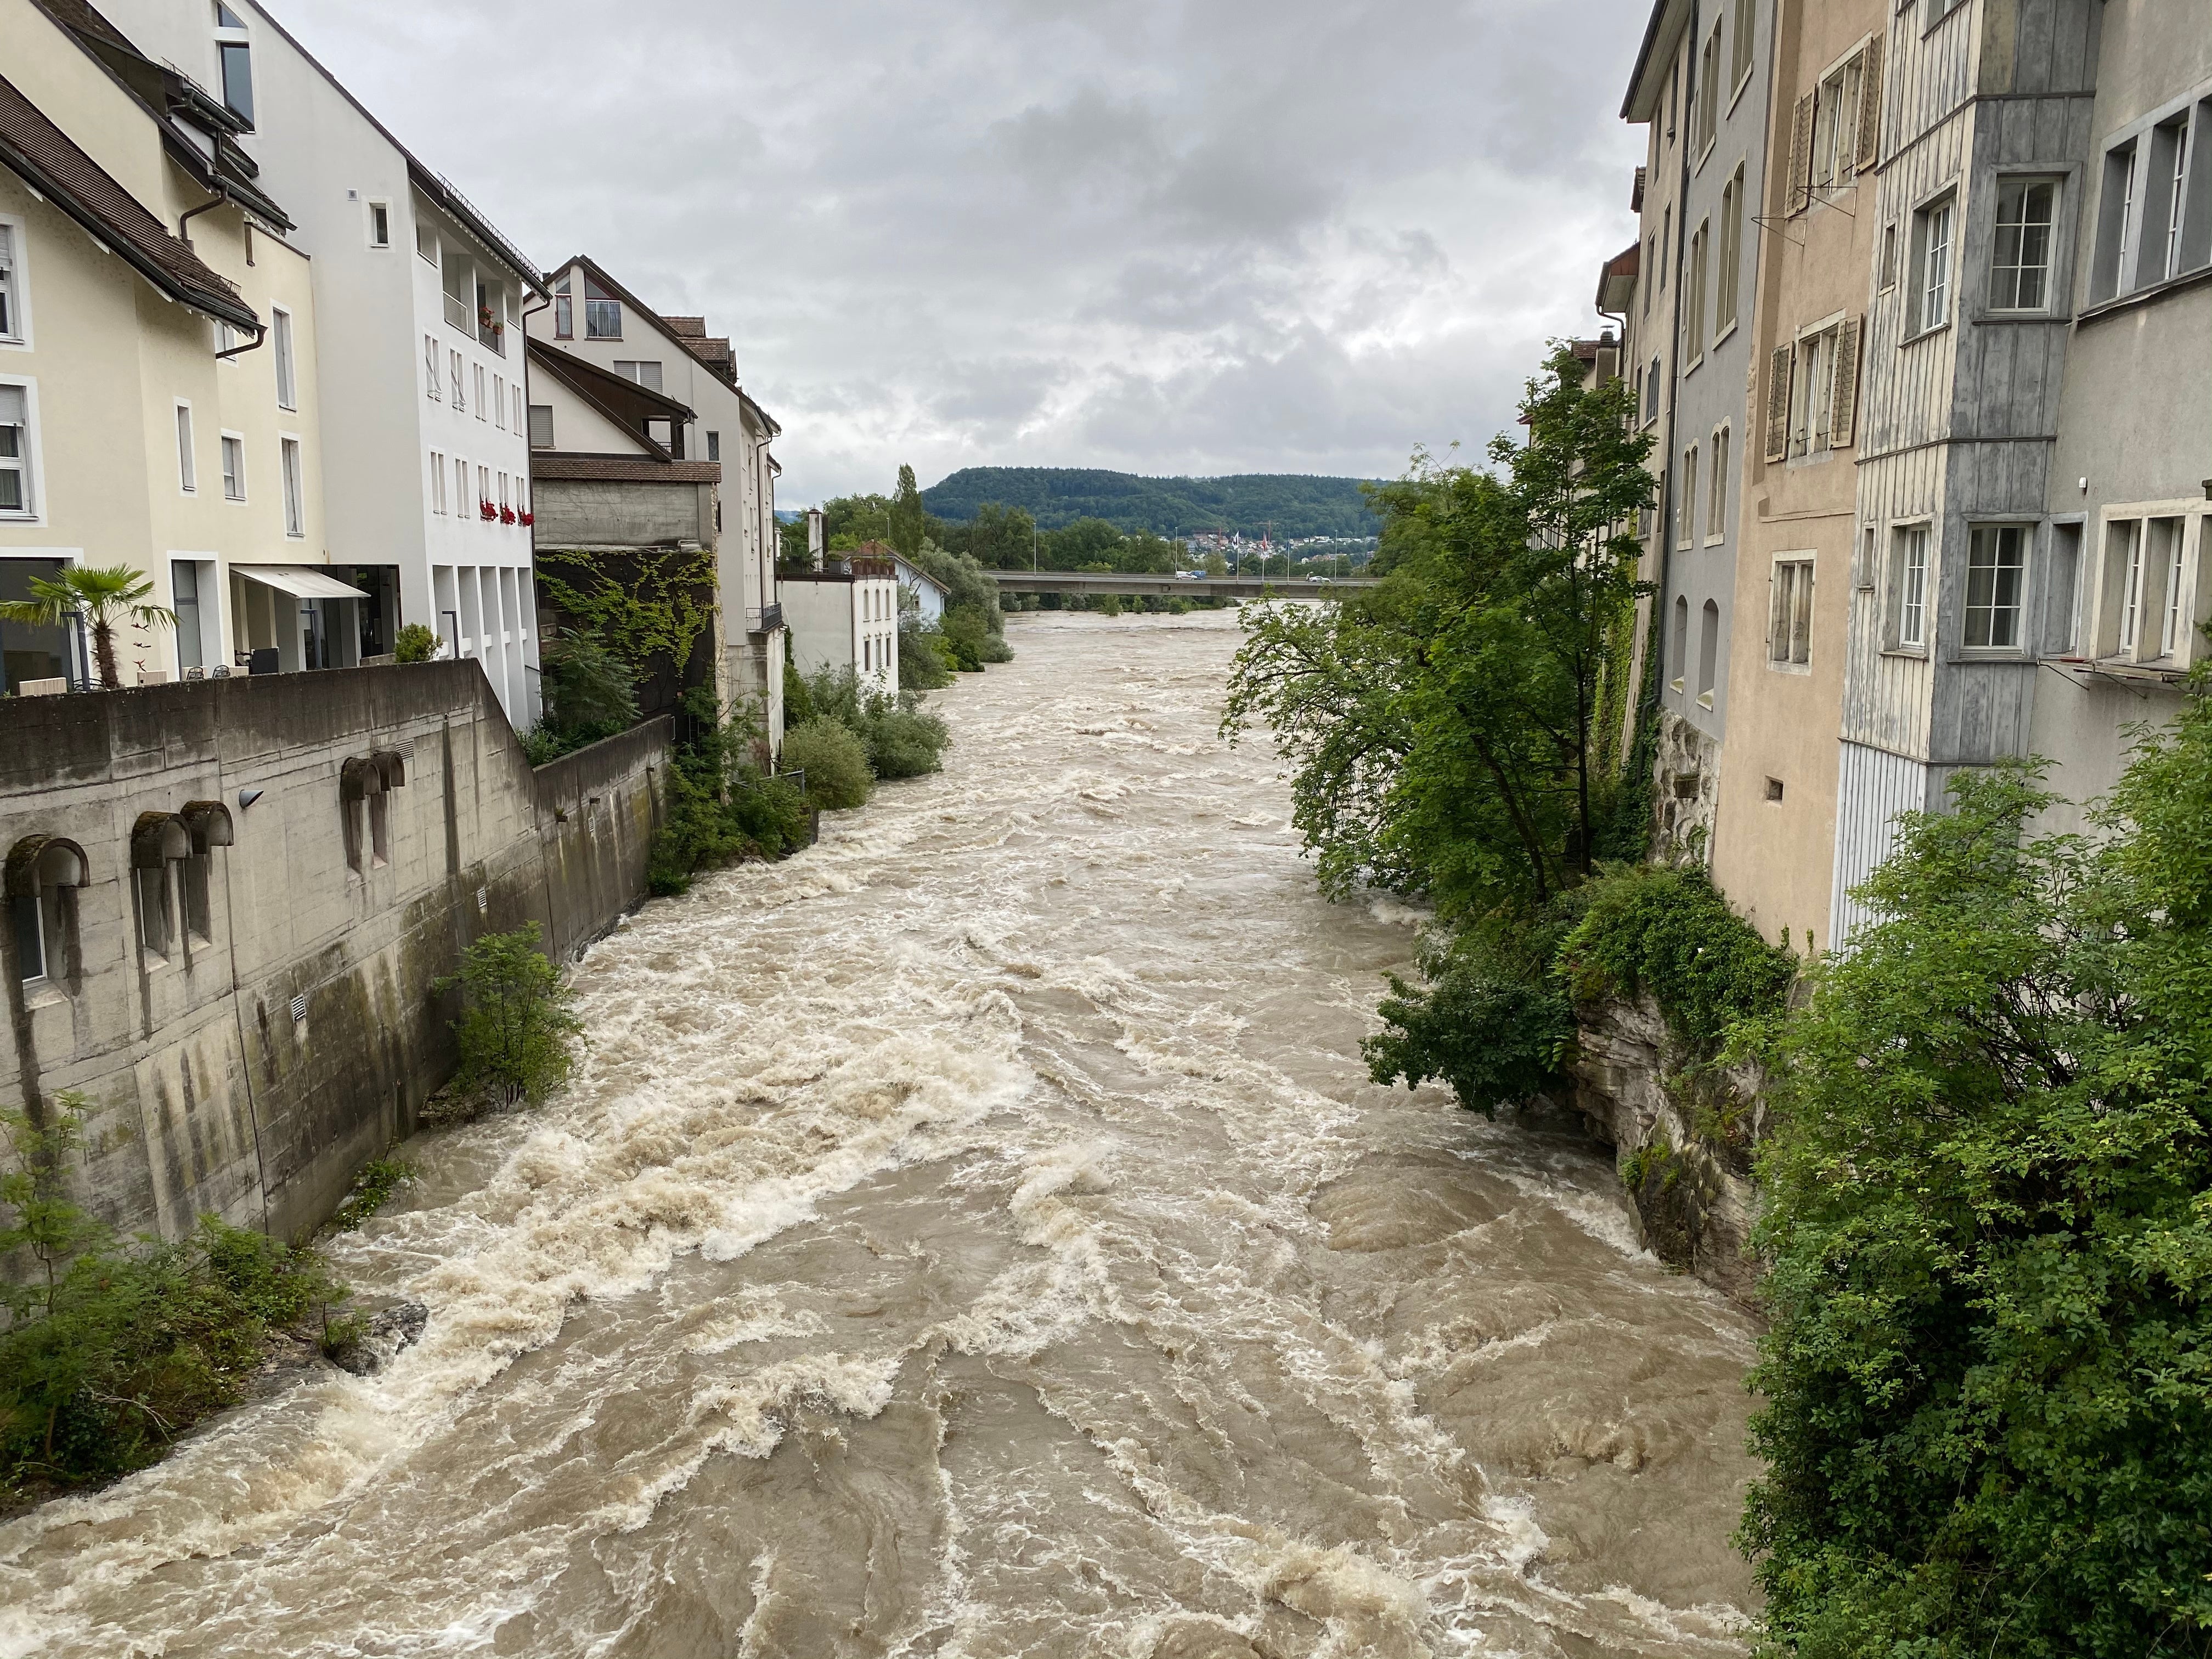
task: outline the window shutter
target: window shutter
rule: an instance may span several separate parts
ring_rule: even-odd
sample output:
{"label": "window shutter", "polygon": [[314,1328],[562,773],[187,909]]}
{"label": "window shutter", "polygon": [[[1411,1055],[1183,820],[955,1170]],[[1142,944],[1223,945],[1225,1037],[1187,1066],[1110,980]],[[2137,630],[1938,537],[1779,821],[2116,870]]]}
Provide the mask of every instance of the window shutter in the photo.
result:
{"label": "window shutter", "polygon": [[1775,348],[1771,356],[1766,415],[1765,461],[1773,462],[1786,459],[1789,436],[1790,397],[1792,352],[1789,346]]}
{"label": "window shutter", "polygon": [[532,448],[553,448],[555,444],[554,412],[551,405],[531,405],[528,409],[528,441]]}
{"label": "window shutter", "polygon": [[1812,137],[1814,111],[1814,94],[1808,94],[1798,100],[1795,112],[1790,156],[1786,216],[1804,212],[1809,204]]}
{"label": "window shutter", "polygon": [[1862,319],[1855,317],[1845,319],[1838,328],[1829,432],[1830,447],[1849,448],[1853,441],[1862,325]]}
{"label": "window shutter", "polygon": [[1856,171],[1863,173],[1871,171],[1879,161],[1882,94],[1883,37],[1877,33],[1870,41],[1865,52],[1861,82],[1861,99],[1855,161]]}

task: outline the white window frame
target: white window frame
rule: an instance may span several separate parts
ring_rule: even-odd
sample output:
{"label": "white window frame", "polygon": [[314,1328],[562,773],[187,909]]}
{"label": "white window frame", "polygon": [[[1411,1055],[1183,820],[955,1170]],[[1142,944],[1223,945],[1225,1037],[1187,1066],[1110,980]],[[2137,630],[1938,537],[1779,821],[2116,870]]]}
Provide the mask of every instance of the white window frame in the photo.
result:
{"label": "white window frame", "polygon": [[452,392],[451,405],[456,413],[465,413],[467,409],[465,370],[467,366],[460,351],[447,348],[447,362]]}
{"label": "white window frame", "polygon": [[492,377],[492,395],[495,410],[495,423],[500,430],[504,431],[507,428],[507,401],[505,377],[495,372]]}
{"label": "white window frame", "polygon": [[[1893,602],[1889,649],[1895,653],[1926,656],[1936,594],[1936,526],[1929,518],[1894,523],[1890,528]],[[1918,554],[1917,566],[1912,555]]]}
{"label": "white window frame", "polygon": [[[1776,552],[1771,560],[1766,666],[1773,672],[1809,675],[1814,611],[1816,553],[1809,549]],[[1798,623],[1802,617],[1803,633],[1801,640]]]}
{"label": "white window frame", "polygon": [[[2060,216],[2063,210],[2065,178],[2060,174],[2020,172],[1998,174],[1991,195],[1991,222],[1984,303],[1993,314],[2029,316],[2046,313],[2052,309],[2052,293],[2058,278]],[[2042,264],[2042,299],[2033,305],[1999,305],[1997,289],[2000,270],[2021,272],[2037,268],[2023,264],[2001,267],[1998,262],[1999,241],[2004,229],[1997,216],[2002,213],[2006,187],[2017,185],[2025,192],[2040,185],[2051,187],[2051,215],[2045,228],[2045,257]]]}
{"label": "white window frame", "polygon": [[[246,471],[246,439],[243,432],[222,428],[219,433],[218,453],[222,471],[223,499],[229,503],[243,505],[247,501],[247,487]],[[234,469],[230,463],[232,445],[236,446],[236,464]]]}
{"label": "white window frame", "polygon": [[289,412],[297,412],[298,403],[296,342],[293,313],[288,308],[272,305],[270,331],[276,386],[276,406]]}
{"label": "white window frame", "polygon": [[[1741,322],[1741,261],[1747,168],[1741,161],[1723,185],[1719,224],[1714,289],[1714,329],[1711,343],[1715,349],[1732,336]],[[1728,313],[1723,317],[1723,295],[1726,296]]]}
{"label": "white window frame", "polygon": [[442,347],[434,333],[425,333],[422,337],[425,356],[424,360],[428,386],[427,395],[430,401],[443,402],[444,366],[441,361]]}
{"label": "white window frame", "polygon": [[473,366],[475,383],[476,415],[478,421],[486,421],[489,417],[485,407],[488,370],[484,364],[476,362]]}
{"label": "white window frame", "polygon": [[[21,475],[25,505],[20,509],[0,509],[0,525],[34,525],[45,523],[43,479],[40,433],[38,382],[31,378],[0,374],[0,385],[21,392],[25,406],[21,456],[10,459],[9,468]],[[9,548],[8,553],[21,553],[28,550]]]}
{"label": "white window frame", "polygon": [[1756,42],[1755,21],[1758,7],[1755,0],[1735,0],[1731,45],[1732,90],[1729,97],[1730,110],[1749,82],[1756,67],[1755,46]]}
{"label": "white window frame", "polygon": [[[2039,524],[2034,520],[1991,519],[1971,521],[1967,527],[1967,548],[1960,606],[1959,647],[1962,654],[1976,658],[2014,659],[2032,654],[2033,596],[2031,592]],[[1996,605],[1994,586],[1989,605],[1976,605],[1974,585],[1977,556],[1985,544],[2001,546],[2003,532],[2019,532],[2018,586],[2010,608]],[[1993,629],[1997,612],[2008,608],[2013,612],[2014,637],[2010,642],[1975,641],[1971,639],[1977,610],[1989,611]]]}
{"label": "white window frame", "polygon": [[29,350],[34,348],[30,289],[27,221],[21,216],[0,213],[0,227],[8,230],[9,245],[8,290],[9,332],[0,333],[0,350]]}
{"label": "white window frame", "polygon": [[[392,204],[388,198],[369,198],[363,203],[365,245],[371,251],[389,251],[394,246]],[[377,235],[377,221],[380,210],[384,219],[384,238],[379,241]]]}
{"label": "white window frame", "polygon": [[175,411],[176,450],[179,495],[189,498],[197,496],[197,432],[191,399],[178,398],[173,400]]}
{"label": "white window frame", "polygon": [[287,540],[304,540],[307,533],[307,521],[304,444],[297,433],[279,433],[279,481]]}
{"label": "white window frame", "polygon": [[445,516],[447,513],[447,483],[446,471],[446,456],[442,452],[434,449],[428,452],[430,475],[430,510],[434,515]]}
{"label": "white window frame", "polygon": [[[1959,197],[1955,185],[1948,185],[1913,210],[1906,341],[1917,340],[1950,325],[1957,306],[1957,270],[1960,240]],[[1942,315],[1930,317],[1929,296],[1941,291]],[[1939,248],[1942,255],[1941,279],[1932,276]],[[1940,222],[1946,232],[1940,244],[1934,234]]]}
{"label": "white window frame", "polygon": [[1794,461],[1835,448],[1832,424],[1834,398],[1834,380],[1845,313],[1840,311],[1801,328],[1793,343],[1790,416],[1790,425],[1787,459]]}

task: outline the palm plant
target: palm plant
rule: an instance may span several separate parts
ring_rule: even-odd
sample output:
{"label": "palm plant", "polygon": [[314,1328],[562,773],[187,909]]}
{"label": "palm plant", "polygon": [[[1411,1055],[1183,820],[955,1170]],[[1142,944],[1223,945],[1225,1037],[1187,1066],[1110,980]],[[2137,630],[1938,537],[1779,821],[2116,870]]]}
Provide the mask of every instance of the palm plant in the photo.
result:
{"label": "palm plant", "polygon": [[30,578],[27,584],[33,597],[27,600],[0,602],[0,619],[34,626],[64,626],[71,617],[82,615],[89,631],[102,689],[120,689],[121,682],[114,649],[114,632],[118,624],[174,626],[176,616],[169,608],[148,602],[153,591],[150,579],[126,565],[105,568],[65,567],[56,579]]}

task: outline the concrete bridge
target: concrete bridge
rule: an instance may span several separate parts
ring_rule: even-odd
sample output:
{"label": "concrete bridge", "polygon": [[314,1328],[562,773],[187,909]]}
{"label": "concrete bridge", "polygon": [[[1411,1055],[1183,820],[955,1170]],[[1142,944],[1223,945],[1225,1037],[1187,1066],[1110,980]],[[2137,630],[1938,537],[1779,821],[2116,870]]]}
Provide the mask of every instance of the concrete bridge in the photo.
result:
{"label": "concrete bridge", "polygon": [[1095,596],[1145,597],[1321,599],[1379,586],[1379,580],[1362,578],[1340,578],[1312,582],[1303,577],[1236,577],[1197,579],[1173,574],[1134,574],[1004,570],[990,572],[1002,592],[1079,594]]}

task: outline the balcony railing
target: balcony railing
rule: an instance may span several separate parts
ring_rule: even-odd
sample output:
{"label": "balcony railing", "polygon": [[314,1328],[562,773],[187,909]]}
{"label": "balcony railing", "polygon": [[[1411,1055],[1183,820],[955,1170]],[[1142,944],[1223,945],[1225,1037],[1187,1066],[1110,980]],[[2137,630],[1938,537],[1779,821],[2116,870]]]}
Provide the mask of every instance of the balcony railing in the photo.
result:
{"label": "balcony railing", "polygon": [[751,613],[752,621],[749,631],[757,635],[764,635],[775,631],[784,625],[783,611],[781,604],[777,603],[754,609]]}

